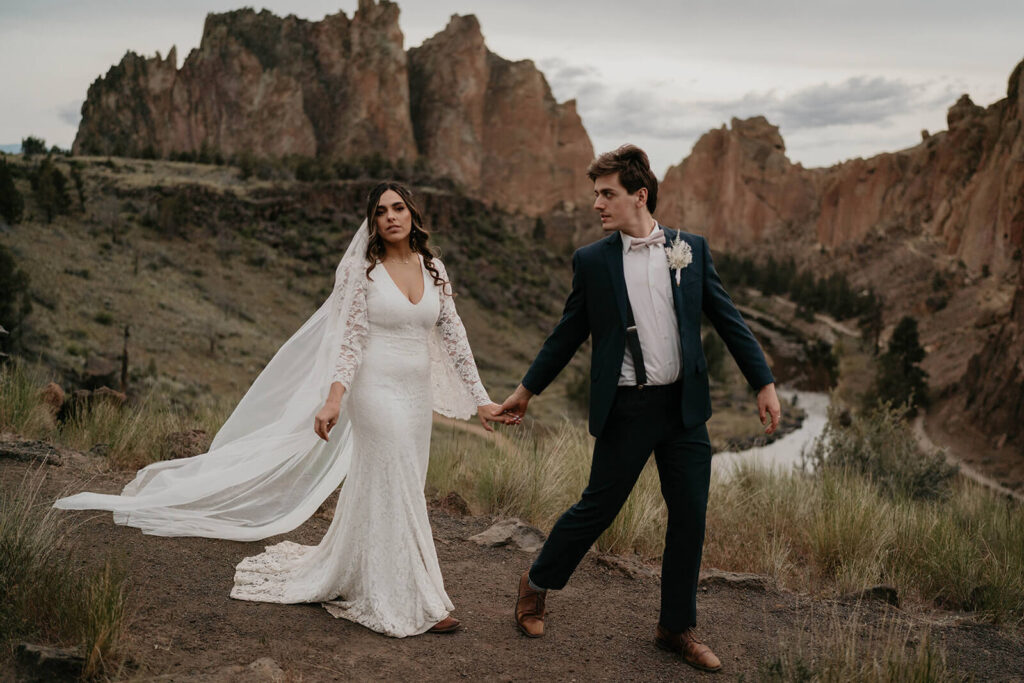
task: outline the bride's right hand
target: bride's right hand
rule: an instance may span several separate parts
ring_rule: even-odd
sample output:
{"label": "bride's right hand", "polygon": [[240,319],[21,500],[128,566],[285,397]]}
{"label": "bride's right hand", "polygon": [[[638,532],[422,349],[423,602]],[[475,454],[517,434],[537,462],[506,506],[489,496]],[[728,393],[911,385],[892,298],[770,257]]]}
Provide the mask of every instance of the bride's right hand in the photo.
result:
{"label": "bride's right hand", "polygon": [[340,411],[340,401],[335,402],[329,399],[320,410],[315,417],[314,424],[314,430],[317,435],[325,441],[329,441],[329,432],[337,423]]}

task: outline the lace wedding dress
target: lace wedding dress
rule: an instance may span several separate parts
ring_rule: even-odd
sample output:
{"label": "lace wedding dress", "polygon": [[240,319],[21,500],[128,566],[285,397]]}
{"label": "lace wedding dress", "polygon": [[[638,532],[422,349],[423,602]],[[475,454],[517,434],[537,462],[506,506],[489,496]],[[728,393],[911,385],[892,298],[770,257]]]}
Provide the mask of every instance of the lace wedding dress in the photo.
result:
{"label": "lace wedding dress", "polygon": [[[233,596],[241,599],[280,602],[323,602],[334,613],[395,637],[420,633],[442,619],[451,608],[442,583],[427,518],[423,491],[429,448],[431,409],[448,417],[467,418],[488,401],[448,287],[438,288],[422,266],[425,285],[422,299],[414,305],[403,296],[382,266],[366,277],[367,224],[364,220],[339,263],[332,294],[271,359],[217,433],[208,452],[193,457],[155,462],[140,470],[119,495],[85,492],[58,499],[53,507],[74,510],[110,510],[116,523],[136,527],[148,534],[252,541],[287,533],[305,522],[334,490],[344,482],[334,521],[320,545],[312,547],[283,543],[239,564]],[[338,420],[326,443],[313,432],[313,419],[336,379],[347,387]],[[442,263],[434,261],[444,281],[448,279]]]}
{"label": "lace wedding dress", "polygon": [[437,323],[445,349],[479,406],[491,402],[479,379],[463,327],[450,296],[441,291],[421,263],[425,293],[416,305],[403,295],[383,267],[376,267],[370,277],[357,283],[333,378],[347,387],[344,399],[352,430],[353,453],[348,475],[341,489],[333,522],[318,546],[303,546],[287,541],[267,548],[265,553],[245,559],[237,566],[232,598],[277,603],[322,602],[331,614],[398,638],[421,633],[446,617],[453,607],[443,587],[423,494],[429,454],[432,404],[428,337]]}

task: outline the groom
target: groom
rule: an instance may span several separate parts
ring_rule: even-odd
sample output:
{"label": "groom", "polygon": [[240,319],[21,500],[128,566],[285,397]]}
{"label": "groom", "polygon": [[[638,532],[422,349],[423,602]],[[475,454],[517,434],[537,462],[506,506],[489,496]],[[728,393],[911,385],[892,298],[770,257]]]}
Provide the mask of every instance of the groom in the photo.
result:
{"label": "groom", "polygon": [[711,414],[706,361],[701,346],[701,313],[709,318],[757,395],[757,406],[767,434],[775,431],[781,415],[773,378],[759,345],[721,285],[705,238],[660,226],[652,216],[657,204],[658,184],[645,153],[635,146],[625,145],[596,159],[588,169],[606,238],[575,251],[573,284],[562,316],[519,385],[502,406],[506,412],[521,419],[531,398],[550,384],[589,335],[593,340],[589,429],[596,438],[589,482],[578,501],[558,519],[532,568],[521,576],[515,617],[521,631],[530,638],[543,636],[546,590],[563,588],[586,552],[617,515],[653,451],[669,516],[663,557],[661,609],[655,639],[658,646],[678,653],[691,665],[710,672],[722,668],[718,657],[695,637],[697,584],[702,550],[711,466],[711,448],[705,423]]}

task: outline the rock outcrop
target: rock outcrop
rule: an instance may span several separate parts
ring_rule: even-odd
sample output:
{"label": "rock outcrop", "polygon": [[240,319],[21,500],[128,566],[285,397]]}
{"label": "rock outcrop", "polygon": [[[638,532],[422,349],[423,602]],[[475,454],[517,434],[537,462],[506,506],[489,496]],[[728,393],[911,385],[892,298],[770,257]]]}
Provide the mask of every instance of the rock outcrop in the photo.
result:
{"label": "rock outcrop", "polygon": [[762,116],[744,120],[732,119],[731,127],[712,130],[699,139],[689,156],[680,164],[669,169],[659,189],[658,216],[665,224],[706,235],[716,248],[728,248],[754,243],[765,237],[795,228],[805,230],[814,222],[818,200],[814,174],[790,162],[786,156],[784,143],[778,129]]}
{"label": "rock outcrop", "polygon": [[510,62],[487,51],[477,18],[454,16],[446,29],[406,55],[396,5],[388,0],[361,0],[351,20],[342,11],[315,22],[245,9],[207,17],[200,46],[191,52],[178,70],[176,50],[148,59],[130,52],[89,88],[73,150],[77,154],[169,157],[175,153],[268,156],[296,155],[353,162],[378,155],[392,162],[425,157],[436,174],[452,178],[471,194],[509,210],[538,215],[555,206],[587,197],[588,189],[584,172],[594,153],[573,102],[557,104],[544,77],[530,61]]}
{"label": "rock outcrop", "polygon": [[1022,261],[1011,317],[1001,326],[991,333],[983,348],[971,358],[961,382],[969,417],[997,444],[1010,443],[1017,446],[1019,455],[1024,458],[1024,261]]}
{"label": "rock outcrop", "polygon": [[351,21],[341,12],[314,22],[245,9],[207,16],[200,46],[189,54],[179,71],[174,47],[166,58],[145,59],[131,52],[90,87],[73,149],[77,154],[167,155],[174,152],[198,152],[205,148],[229,156],[245,152],[269,156],[292,154],[352,159],[377,152],[390,159],[413,159],[416,150],[408,114],[408,82],[397,5],[387,1],[361,0]]}
{"label": "rock outcrop", "polygon": [[557,104],[542,73],[529,60],[510,62],[488,51],[476,17],[454,15],[445,30],[409,52],[412,117],[420,150],[434,169],[462,184],[467,191],[494,201],[506,208],[536,214],[565,200],[575,202],[586,197],[591,187],[583,172],[593,157],[593,148],[575,108],[575,101]]}
{"label": "rock outcrop", "polygon": [[716,247],[728,249],[755,244],[766,238],[780,236],[827,248],[860,241],[873,232],[884,235],[893,232],[932,235],[941,240],[947,254],[963,261],[975,273],[987,267],[995,275],[1012,271],[1024,245],[1024,61],[1011,74],[1006,97],[986,108],[975,105],[966,94],[948,110],[948,130],[927,136],[915,147],[866,159],[856,159],[825,169],[805,169],[788,161],[779,131],[762,117],[732,121],[731,127],[710,131],[697,142],[691,155],[668,171],[661,187],[659,217],[667,223],[709,236]]}

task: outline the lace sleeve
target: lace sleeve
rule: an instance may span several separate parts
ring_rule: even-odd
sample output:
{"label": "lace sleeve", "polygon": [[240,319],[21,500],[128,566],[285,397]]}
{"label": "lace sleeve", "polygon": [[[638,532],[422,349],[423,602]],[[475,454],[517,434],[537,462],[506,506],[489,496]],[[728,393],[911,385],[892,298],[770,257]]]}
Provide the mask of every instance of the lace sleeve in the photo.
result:
{"label": "lace sleeve", "polygon": [[[368,322],[366,300],[366,277],[356,277],[353,282],[354,290],[346,317],[338,354],[336,358],[332,382],[339,382],[348,390],[362,358],[363,348],[368,331]],[[344,300],[343,295],[338,301]]]}
{"label": "lace sleeve", "polygon": [[[468,340],[464,326],[456,310],[450,284],[440,290],[440,315],[437,323],[444,348],[451,360],[457,373],[478,406],[486,405],[492,403],[480,379],[475,361]],[[439,260],[434,260],[443,279],[448,280],[446,270]]]}

